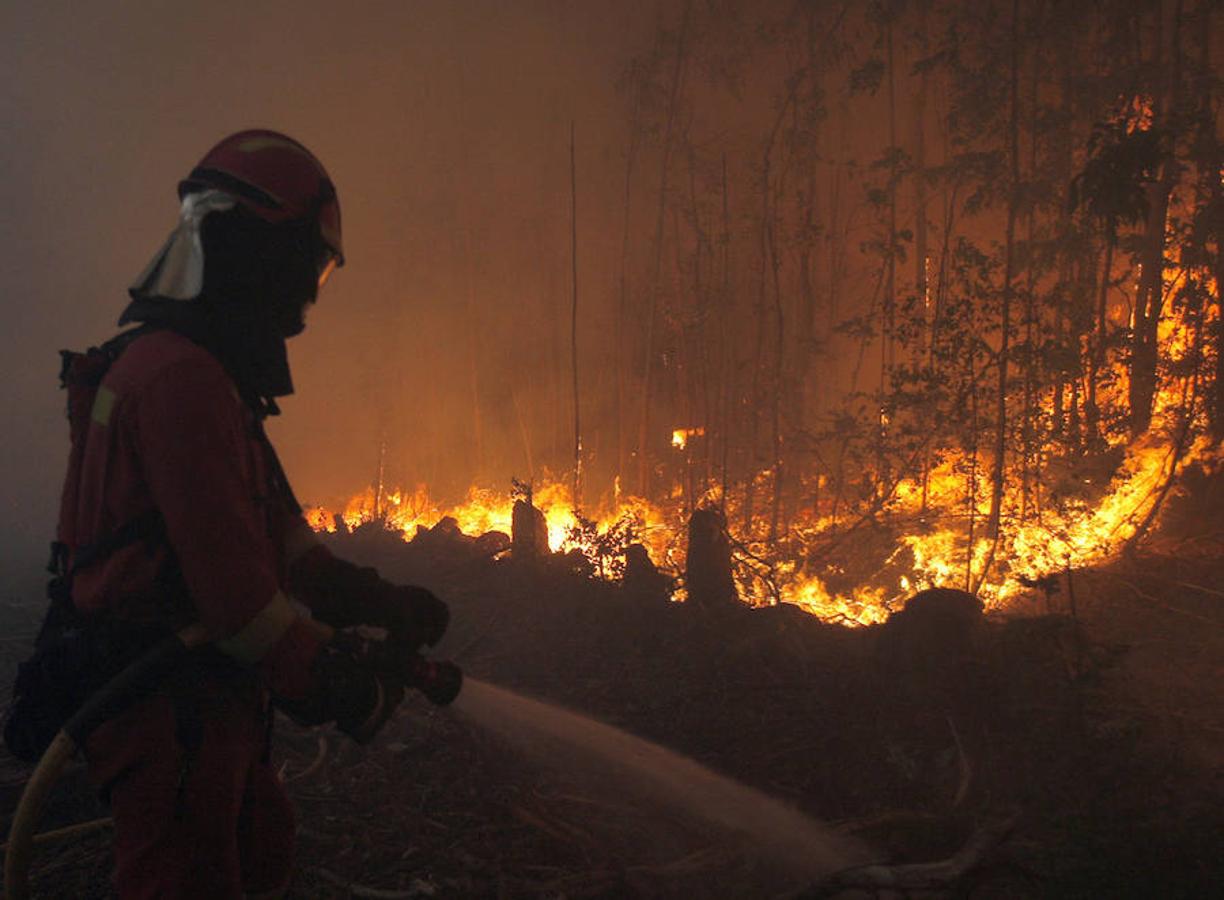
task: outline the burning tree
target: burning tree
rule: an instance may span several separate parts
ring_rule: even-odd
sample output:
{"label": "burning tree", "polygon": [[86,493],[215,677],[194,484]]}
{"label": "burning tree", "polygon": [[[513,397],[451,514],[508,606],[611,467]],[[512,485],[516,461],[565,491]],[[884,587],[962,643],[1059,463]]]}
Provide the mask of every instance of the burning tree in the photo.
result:
{"label": "burning tree", "polygon": [[[1036,579],[1105,558],[1144,538],[1185,466],[1217,467],[1224,417],[1221,305],[1222,149],[1217,5],[1207,0],[1083,5],[1055,0],[884,0],[863,6],[812,1],[795,4],[678,3],[649,46],[626,65],[621,83],[628,124],[610,332],[588,365],[611,374],[586,390],[583,419],[584,521],[571,510],[563,452],[538,465],[534,498],[547,520],[551,550],[581,548],[604,573],[616,573],[624,547],[640,539],[661,569],[681,573],[691,513],[716,508],[737,564],[738,593],[746,603],[795,602],[823,617],[878,622],[905,593],[927,586],[963,587],[994,606],[1010,603]],[[359,494],[341,514],[351,524],[378,517],[407,534],[451,514],[465,531],[509,530],[510,497],[475,486],[461,503],[437,503],[426,489]],[[510,392],[528,461],[533,442]]]}

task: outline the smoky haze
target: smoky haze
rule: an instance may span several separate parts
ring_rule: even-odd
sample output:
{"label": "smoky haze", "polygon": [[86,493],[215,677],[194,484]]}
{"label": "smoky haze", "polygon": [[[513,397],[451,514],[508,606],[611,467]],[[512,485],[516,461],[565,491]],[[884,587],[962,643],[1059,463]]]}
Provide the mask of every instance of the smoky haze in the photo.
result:
{"label": "smoky haze", "polygon": [[454,491],[472,480],[504,485],[533,466],[565,460],[569,428],[569,133],[573,121],[577,138],[583,348],[607,332],[618,241],[626,114],[616,83],[628,58],[669,10],[651,3],[481,2],[359,3],[348,7],[298,0],[282,3],[213,3],[203,7],[148,2],[4,4],[0,19],[0,111],[7,130],[1,149],[0,256],[4,262],[3,397],[4,597],[32,589],[52,530],[68,435],[56,382],[59,348],[83,348],[109,338],[129,285],[174,224],[177,182],[216,139],[247,126],[280,129],[309,145],[329,169],[340,191],[348,264],[325,289],[304,333],[290,344],[297,391],[270,429],[303,501],[333,502],[372,482],[384,441],[388,478]]}

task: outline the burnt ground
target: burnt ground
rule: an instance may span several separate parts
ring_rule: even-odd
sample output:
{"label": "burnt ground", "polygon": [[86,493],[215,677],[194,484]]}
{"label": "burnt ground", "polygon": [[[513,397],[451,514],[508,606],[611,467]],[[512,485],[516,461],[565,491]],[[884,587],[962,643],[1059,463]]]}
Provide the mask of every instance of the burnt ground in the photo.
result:
{"label": "burnt ground", "polygon": [[[452,603],[453,625],[438,655],[453,655],[475,677],[579,710],[680,752],[858,836],[892,862],[948,858],[979,826],[1006,812],[1020,815],[1015,830],[978,877],[963,882],[963,894],[978,897],[1206,897],[1224,880],[1224,686],[1224,559],[1218,548],[1187,547],[1074,574],[1011,618],[986,617],[961,641],[936,629],[909,634],[825,625],[789,607],[706,615],[570,573],[562,561],[526,562],[475,558],[461,545],[447,553],[368,532],[333,539],[338,553],[379,566],[389,578],[428,584]],[[581,766],[556,747],[532,751],[413,696],[373,745],[358,748],[328,729],[312,731],[281,722],[277,748],[299,815],[299,866],[293,897],[748,897],[785,895],[805,888],[803,880],[772,865],[753,842],[719,831]],[[39,851],[33,876],[39,896],[107,897],[108,833],[105,829]],[[46,825],[103,815],[77,777],[65,781]],[[9,766],[4,800],[10,810],[21,774]]]}

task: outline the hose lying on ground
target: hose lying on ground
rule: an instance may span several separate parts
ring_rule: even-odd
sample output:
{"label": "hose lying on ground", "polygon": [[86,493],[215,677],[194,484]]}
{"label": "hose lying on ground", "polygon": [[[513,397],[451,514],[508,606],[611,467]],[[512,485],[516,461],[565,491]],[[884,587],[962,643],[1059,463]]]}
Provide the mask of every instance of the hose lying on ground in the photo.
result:
{"label": "hose lying on ground", "polygon": [[[29,893],[28,875],[35,826],[46,799],[66,767],[97,727],[155,688],[192,650],[209,642],[213,636],[201,623],[194,623],[156,644],[93,694],[62,728],[43,755],[25,787],[12,821],[4,861],[4,897],[8,900],[27,900]],[[451,662],[430,660],[412,652],[382,654],[390,676],[421,692],[434,704],[441,706],[451,703],[462,689],[462,671]],[[304,619],[325,644],[335,637],[335,630],[318,620]]]}
{"label": "hose lying on ground", "polygon": [[56,736],[36,767],[22,794],[12,821],[5,854],[4,883],[6,900],[26,900],[29,895],[29,867],[35,827],[42,808],[55,783],[90,735],[97,727],[153,688],[193,649],[207,642],[210,636],[203,625],[196,623],[159,642],[103,686],[73,715]]}

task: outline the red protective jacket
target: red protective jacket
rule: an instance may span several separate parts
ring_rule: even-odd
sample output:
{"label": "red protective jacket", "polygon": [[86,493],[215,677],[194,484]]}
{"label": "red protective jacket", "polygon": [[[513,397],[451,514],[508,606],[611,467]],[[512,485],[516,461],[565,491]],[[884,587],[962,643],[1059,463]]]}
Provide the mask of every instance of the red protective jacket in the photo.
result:
{"label": "red protective jacket", "polygon": [[[89,546],[156,508],[164,523],[164,537],[125,545],[76,573],[71,594],[82,612],[105,611],[117,619],[177,627],[197,619],[212,629],[223,652],[257,667],[273,692],[297,699],[309,689],[309,669],[321,642],[287,597],[287,585],[302,556],[320,556],[312,533],[288,498],[274,488],[271,448],[261,436],[260,425],[220,363],[203,348],[173,331],[159,330],[135,338],[106,374],[94,403],[79,478],[75,509],[61,517],[61,539],[71,547]],[[186,591],[168,591],[163,577],[177,562]]]}

